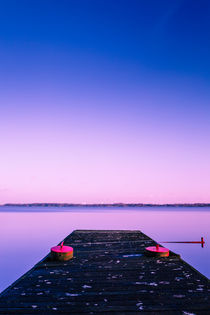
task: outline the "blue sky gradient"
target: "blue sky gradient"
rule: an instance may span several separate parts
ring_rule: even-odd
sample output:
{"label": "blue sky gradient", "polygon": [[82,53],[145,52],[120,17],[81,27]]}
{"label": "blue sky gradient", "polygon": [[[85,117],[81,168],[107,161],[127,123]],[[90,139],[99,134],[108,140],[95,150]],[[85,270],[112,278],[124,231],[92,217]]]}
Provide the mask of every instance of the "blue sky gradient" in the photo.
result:
{"label": "blue sky gradient", "polygon": [[0,203],[9,202],[162,202],[209,202],[210,148],[209,144],[210,128],[210,18],[210,1],[70,1],[1,1],[0,20],[0,115],[1,119],[0,130],[1,144],[0,168],[1,172],[0,189]]}

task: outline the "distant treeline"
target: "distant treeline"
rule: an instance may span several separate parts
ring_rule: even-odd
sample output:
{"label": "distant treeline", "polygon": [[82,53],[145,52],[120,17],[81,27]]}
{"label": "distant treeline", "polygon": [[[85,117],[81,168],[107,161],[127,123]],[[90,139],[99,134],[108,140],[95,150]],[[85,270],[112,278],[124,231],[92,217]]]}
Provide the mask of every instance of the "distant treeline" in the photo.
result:
{"label": "distant treeline", "polygon": [[6,206],[35,207],[210,207],[210,203],[189,203],[179,204],[181,203],[173,204],[154,204],[134,203],[120,203],[104,204],[98,203],[100,204],[86,204],[62,203],[36,203],[20,204],[8,203],[1,206]]}

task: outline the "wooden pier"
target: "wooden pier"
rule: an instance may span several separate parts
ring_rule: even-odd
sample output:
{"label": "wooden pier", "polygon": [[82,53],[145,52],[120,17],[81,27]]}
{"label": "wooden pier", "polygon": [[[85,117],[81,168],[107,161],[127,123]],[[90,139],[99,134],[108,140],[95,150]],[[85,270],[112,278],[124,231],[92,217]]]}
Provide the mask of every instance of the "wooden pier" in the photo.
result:
{"label": "wooden pier", "polygon": [[3,292],[0,296],[0,314],[68,314],[72,315],[85,314],[162,314],[205,315],[210,314],[210,291],[209,280],[185,262],[177,255],[171,252],[169,257],[161,258],[147,257],[144,252],[145,247],[156,245],[155,241],[139,231],[114,231],[76,230],[64,239],[64,244],[74,247],[74,258],[66,262],[58,262],[50,260],[50,254]]}

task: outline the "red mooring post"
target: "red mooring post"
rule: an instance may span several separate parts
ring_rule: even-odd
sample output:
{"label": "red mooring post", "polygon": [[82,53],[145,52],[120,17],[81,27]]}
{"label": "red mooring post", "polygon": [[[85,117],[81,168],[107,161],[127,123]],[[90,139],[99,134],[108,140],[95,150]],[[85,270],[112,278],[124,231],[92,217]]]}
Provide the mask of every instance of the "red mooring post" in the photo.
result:
{"label": "red mooring post", "polygon": [[64,246],[64,242],[62,242],[61,245],[57,246],[51,248],[51,257],[53,260],[66,261],[73,258],[73,248],[69,246]]}
{"label": "red mooring post", "polygon": [[169,255],[169,249],[162,247],[161,248],[159,244],[156,244],[156,246],[152,246],[148,247],[145,249],[146,253],[148,256],[163,257],[168,257]]}

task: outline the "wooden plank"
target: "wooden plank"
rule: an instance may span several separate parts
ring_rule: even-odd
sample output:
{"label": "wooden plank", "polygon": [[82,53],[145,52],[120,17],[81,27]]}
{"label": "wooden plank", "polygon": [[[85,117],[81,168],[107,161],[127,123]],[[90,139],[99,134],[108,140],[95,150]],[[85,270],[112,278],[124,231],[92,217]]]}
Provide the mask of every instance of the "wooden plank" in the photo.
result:
{"label": "wooden plank", "polygon": [[103,231],[77,230],[65,238],[64,244],[74,246],[74,258],[67,262],[56,262],[51,260],[49,255],[0,295],[0,314],[88,314],[135,314],[139,313],[162,314],[209,314],[210,305],[209,301],[210,293],[209,280],[186,263],[177,255],[171,252],[169,258],[160,258],[146,257],[144,251],[145,247],[156,244],[153,240],[139,231]]}

